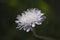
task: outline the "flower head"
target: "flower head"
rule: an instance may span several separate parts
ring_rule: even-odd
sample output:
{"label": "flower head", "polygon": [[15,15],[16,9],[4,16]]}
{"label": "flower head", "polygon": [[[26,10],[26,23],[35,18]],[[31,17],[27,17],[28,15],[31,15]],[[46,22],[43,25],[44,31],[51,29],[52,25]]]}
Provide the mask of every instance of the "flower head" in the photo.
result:
{"label": "flower head", "polygon": [[31,8],[33,9],[26,9],[28,10],[23,12],[25,13],[20,13],[23,15],[17,15],[17,20],[14,22],[16,22],[18,26],[15,28],[19,28],[19,30],[23,29],[24,30],[27,32],[29,32],[31,30],[32,32],[32,28],[35,27],[35,24],[39,25],[43,24],[41,23],[47,18],[43,15],[45,14],[40,12],[42,11],[35,8]]}

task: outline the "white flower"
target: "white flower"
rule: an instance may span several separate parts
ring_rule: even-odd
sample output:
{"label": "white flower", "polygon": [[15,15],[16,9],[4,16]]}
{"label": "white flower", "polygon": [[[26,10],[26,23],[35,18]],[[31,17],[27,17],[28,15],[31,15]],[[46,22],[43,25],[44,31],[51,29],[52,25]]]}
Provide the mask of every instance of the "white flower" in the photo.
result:
{"label": "white flower", "polygon": [[42,11],[35,8],[31,8],[33,9],[26,9],[28,10],[23,12],[25,13],[20,13],[23,15],[17,15],[17,20],[14,22],[16,22],[18,26],[15,28],[19,28],[19,30],[23,29],[24,30],[27,32],[29,32],[31,30],[32,32],[32,27],[35,27],[35,24],[39,25],[43,24],[41,23],[47,18],[43,15],[45,14],[40,12]]}

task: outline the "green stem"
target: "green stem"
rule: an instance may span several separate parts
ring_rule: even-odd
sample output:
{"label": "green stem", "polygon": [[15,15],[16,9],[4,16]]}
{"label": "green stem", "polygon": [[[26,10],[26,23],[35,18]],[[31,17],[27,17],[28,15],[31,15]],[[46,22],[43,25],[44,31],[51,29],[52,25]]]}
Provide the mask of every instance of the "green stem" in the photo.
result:
{"label": "green stem", "polygon": [[32,29],[32,32],[34,36],[40,39],[47,40],[56,40],[50,37],[41,36],[37,35],[34,29]]}

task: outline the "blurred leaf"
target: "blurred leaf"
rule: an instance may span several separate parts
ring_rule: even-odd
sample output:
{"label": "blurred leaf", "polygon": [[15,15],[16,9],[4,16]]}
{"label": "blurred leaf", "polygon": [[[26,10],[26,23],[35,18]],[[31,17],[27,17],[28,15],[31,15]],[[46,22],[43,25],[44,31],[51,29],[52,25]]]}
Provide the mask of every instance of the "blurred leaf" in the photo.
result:
{"label": "blurred leaf", "polygon": [[17,7],[19,4],[17,0],[9,0],[8,6],[9,5],[15,7]]}

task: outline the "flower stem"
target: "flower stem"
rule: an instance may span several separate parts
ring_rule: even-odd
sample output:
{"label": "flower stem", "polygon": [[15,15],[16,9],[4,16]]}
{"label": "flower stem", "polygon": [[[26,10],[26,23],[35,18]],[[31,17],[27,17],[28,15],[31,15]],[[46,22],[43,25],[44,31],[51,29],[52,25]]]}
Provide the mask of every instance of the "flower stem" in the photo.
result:
{"label": "flower stem", "polygon": [[49,37],[41,36],[37,35],[34,29],[32,29],[32,32],[34,36],[40,39],[47,40],[56,40],[56,39]]}

